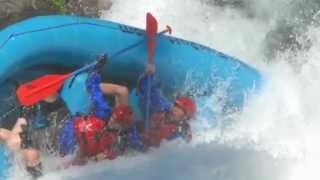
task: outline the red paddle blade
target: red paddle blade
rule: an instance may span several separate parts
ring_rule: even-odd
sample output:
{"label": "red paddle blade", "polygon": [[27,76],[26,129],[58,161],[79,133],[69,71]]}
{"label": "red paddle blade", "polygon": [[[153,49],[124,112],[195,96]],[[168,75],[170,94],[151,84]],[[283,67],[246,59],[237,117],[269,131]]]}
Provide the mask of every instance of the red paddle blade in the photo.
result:
{"label": "red paddle blade", "polygon": [[147,27],[146,28],[146,35],[148,39],[147,45],[148,49],[148,63],[152,63],[152,60],[154,53],[156,45],[156,42],[155,37],[157,33],[158,29],[158,25],[157,21],[153,16],[151,13],[147,13],[146,20]]}
{"label": "red paddle blade", "polygon": [[146,18],[146,23],[147,21],[146,26],[147,24],[146,31],[146,35],[150,37],[153,36],[155,36],[157,33],[158,27],[158,23],[154,16],[150,13],[147,13]]}
{"label": "red paddle blade", "polygon": [[24,84],[20,86],[17,90],[17,96],[21,104],[27,106],[32,105],[42,100],[55,93],[60,89],[64,82],[64,80],[72,76],[71,72],[70,74],[61,75],[55,74],[51,75],[47,75],[40,78]]}

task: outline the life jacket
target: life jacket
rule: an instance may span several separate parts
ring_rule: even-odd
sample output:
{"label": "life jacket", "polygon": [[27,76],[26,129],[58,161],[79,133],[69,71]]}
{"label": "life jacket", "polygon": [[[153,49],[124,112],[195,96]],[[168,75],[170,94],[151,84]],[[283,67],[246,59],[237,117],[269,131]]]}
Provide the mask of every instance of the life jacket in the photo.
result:
{"label": "life jacket", "polygon": [[[75,131],[73,127],[75,127],[74,118],[80,118],[77,116],[86,116],[91,113],[93,113],[98,117],[105,120],[109,118],[111,114],[112,109],[106,101],[104,101],[103,94],[100,89],[101,77],[97,72],[86,73],[82,73],[75,77],[66,80],[60,94],[66,105],[67,106],[72,118],[67,122],[60,133],[59,144],[60,142],[60,151],[62,155],[73,153],[77,144],[76,139],[76,135]],[[72,139],[71,144],[69,139]]]}
{"label": "life jacket", "polygon": [[76,117],[74,126],[76,136],[79,143],[80,151],[81,156],[89,157],[97,155],[99,153],[104,153],[106,159],[114,159],[123,152],[123,148],[120,148],[122,141],[121,135],[116,131],[107,130],[105,121],[102,120],[92,115],[85,117]]}
{"label": "life jacket", "polygon": [[78,144],[75,131],[75,117],[70,117],[72,118],[68,119],[64,125],[64,126],[60,131],[59,138],[58,142],[59,140],[60,155],[63,156],[74,153],[74,152],[76,149],[77,144]]}
{"label": "life jacket", "polygon": [[128,147],[129,147],[138,151],[143,152],[147,151],[148,147],[145,143],[144,143],[142,138],[143,134],[141,134],[143,128],[144,127],[140,128],[138,123],[140,123],[143,127],[143,120],[142,122],[141,120],[142,124],[140,122],[136,123],[130,128],[128,129],[127,140]]}
{"label": "life jacket", "polygon": [[135,90],[138,101],[138,105],[140,109],[143,119],[146,119],[146,107],[149,106],[149,114],[152,114],[156,112],[169,112],[173,105],[167,97],[163,95],[162,90],[161,92],[160,84],[157,80],[154,73],[152,74],[144,74],[138,78],[137,89]]}
{"label": "life jacket", "polygon": [[69,110],[71,115],[74,116],[77,114],[86,115],[91,111],[91,102],[89,94],[86,83],[89,77],[89,73],[82,73],[74,77],[70,78],[65,81],[62,89],[60,93],[61,96]]}
{"label": "life jacket", "polygon": [[117,156],[122,155],[125,151],[127,147],[128,141],[128,135],[126,131],[121,131],[113,129],[108,129],[107,127],[106,132],[102,138],[101,145],[100,143],[100,148],[104,150],[101,152],[103,152],[105,156],[105,158],[111,160],[116,158]]}
{"label": "life jacket", "polygon": [[147,133],[146,131],[151,146],[159,146],[162,140],[164,139],[168,140],[172,140],[178,138],[182,138],[188,142],[191,140],[192,136],[190,125],[186,122],[178,122],[180,123],[168,121],[168,113],[164,112],[155,112],[157,113],[153,113],[150,119],[150,128]]}
{"label": "life jacket", "polygon": [[93,112],[97,116],[102,119],[107,119],[110,117],[112,110],[109,104],[104,100],[103,95],[100,89],[101,77],[98,72],[93,71],[89,73],[88,72],[79,74],[75,77],[67,79],[64,83],[64,85],[60,93],[61,96],[68,108],[72,116],[80,115],[85,116]]}

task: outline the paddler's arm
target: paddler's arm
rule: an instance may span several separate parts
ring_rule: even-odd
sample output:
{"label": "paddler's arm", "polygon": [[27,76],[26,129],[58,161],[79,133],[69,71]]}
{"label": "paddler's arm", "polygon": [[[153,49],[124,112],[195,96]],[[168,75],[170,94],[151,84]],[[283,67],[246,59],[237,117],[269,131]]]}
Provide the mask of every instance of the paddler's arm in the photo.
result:
{"label": "paddler's arm", "polygon": [[[99,85],[101,90],[103,94],[115,96],[116,100],[116,106],[119,105],[127,105],[129,104],[128,100],[129,94],[128,88],[124,86],[119,85],[110,83],[100,83]],[[98,63],[96,66],[96,72],[100,72],[105,64],[107,63],[107,57],[105,54],[101,56],[100,55]]]}
{"label": "paddler's arm", "polygon": [[103,93],[107,95],[112,95],[116,97],[116,106],[119,105],[127,105],[129,104],[128,100],[129,92],[127,87],[110,83],[100,83],[100,88]]}
{"label": "paddler's arm", "polygon": [[[172,108],[172,103],[163,95],[159,84],[155,79],[155,65],[153,64],[147,64],[144,74],[142,74],[138,80],[137,85],[137,92],[140,100],[139,100],[141,104],[145,104],[147,100],[147,94],[149,89],[147,88],[150,88],[150,107],[151,111],[156,111],[160,112],[164,111],[168,111]],[[151,82],[151,85],[149,86],[148,82]],[[150,78],[150,81],[147,79]]]}
{"label": "paddler's arm", "polygon": [[140,94],[144,94],[148,87],[148,78],[152,79],[151,80],[151,90],[152,92],[155,88],[156,90],[156,85],[154,79],[155,69],[155,65],[153,64],[147,64],[145,70],[145,71],[139,78],[137,84],[137,89]]}

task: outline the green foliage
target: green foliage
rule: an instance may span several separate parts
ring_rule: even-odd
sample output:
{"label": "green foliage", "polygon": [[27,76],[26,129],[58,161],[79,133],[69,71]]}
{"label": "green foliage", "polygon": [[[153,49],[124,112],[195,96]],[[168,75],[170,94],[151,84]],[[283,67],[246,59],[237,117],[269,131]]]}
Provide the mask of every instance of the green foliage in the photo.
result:
{"label": "green foliage", "polygon": [[66,0],[51,0],[52,6],[54,8],[58,10],[63,14],[66,14],[68,10],[67,5],[67,4]]}

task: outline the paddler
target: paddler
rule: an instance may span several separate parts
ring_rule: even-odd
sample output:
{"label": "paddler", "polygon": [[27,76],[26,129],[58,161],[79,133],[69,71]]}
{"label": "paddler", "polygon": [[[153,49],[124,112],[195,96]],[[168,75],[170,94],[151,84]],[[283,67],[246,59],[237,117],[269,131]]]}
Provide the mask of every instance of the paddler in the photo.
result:
{"label": "paddler", "polygon": [[194,116],[196,112],[196,105],[194,101],[190,98],[185,96],[181,96],[177,97],[173,104],[163,95],[159,86],[155,79],[155,65],[152,63],[148,63],[144,72],[139,79],[137,85],[137,95],[139,99],[140,110],[141,110],[145,116],[147,103],[149,106],[149,111],[150,117],[144,121],[149,121],[149,127],[147,127],[140,125],[139,131],[142,132],[141,137],[142,140],[146,146],[159,147],[162,140],[171,140],[180,137],[184,139],[188,142],[192,139],[192,134],[191,129],[189,123]]}

